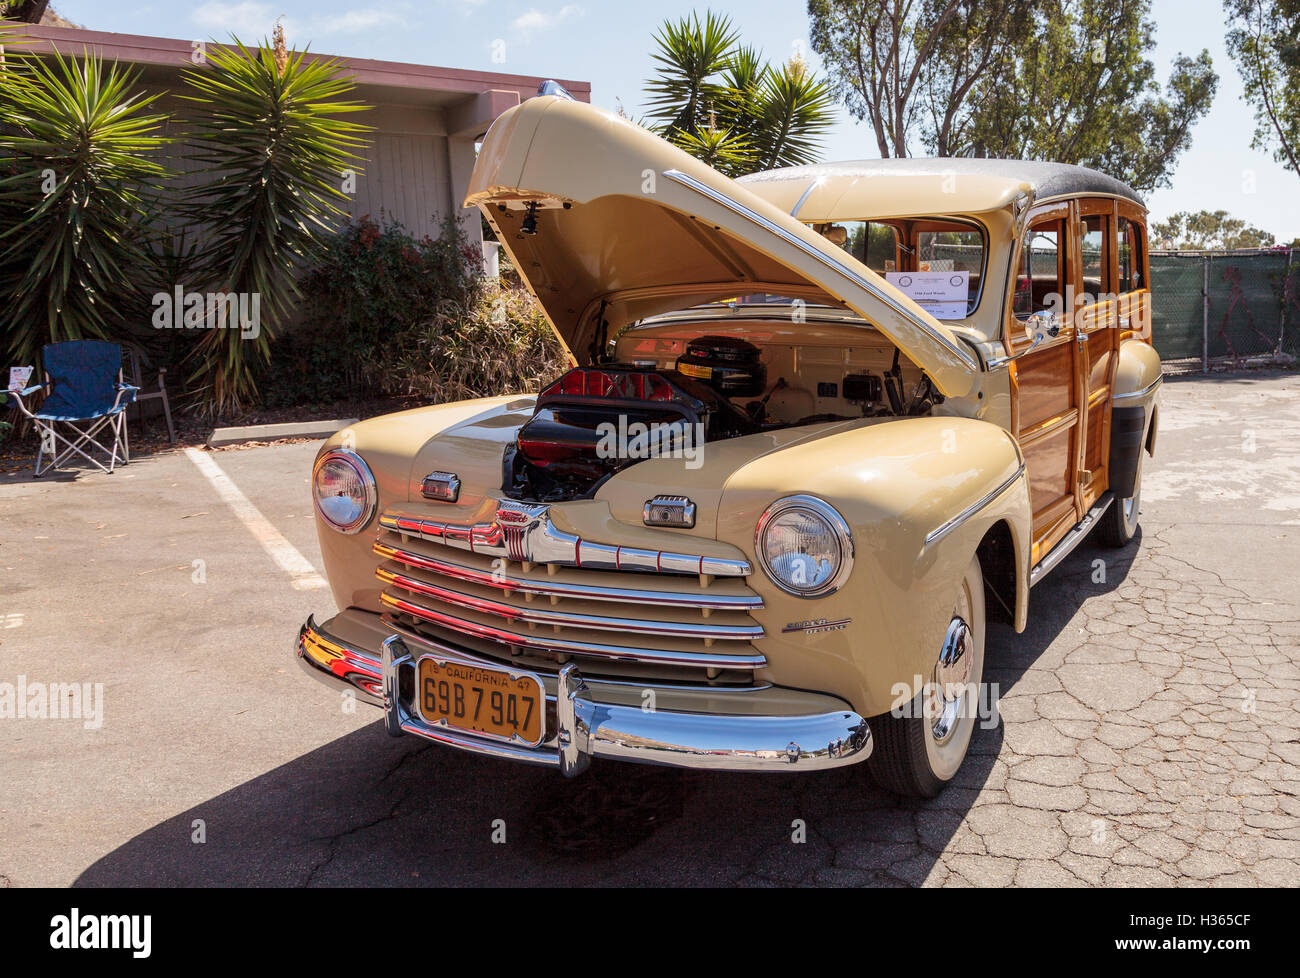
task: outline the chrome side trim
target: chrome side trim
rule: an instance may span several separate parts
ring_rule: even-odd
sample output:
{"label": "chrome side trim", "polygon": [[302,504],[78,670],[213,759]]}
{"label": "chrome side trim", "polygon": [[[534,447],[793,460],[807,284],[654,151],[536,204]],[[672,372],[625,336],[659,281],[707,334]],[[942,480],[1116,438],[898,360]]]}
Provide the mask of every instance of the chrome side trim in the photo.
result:
{"label": "chrome side trim", "polygon": [[1021,461],[1017,471],[996,488],[971,505],[930,532],[925,539],[925,546],[929,546],[941,539],[995,500],[999,496],[1021,478],[1025,471],[1025,463]]}
{"label": "chrome side trim", "polygon": [[627,547],[593,542],[560,530],[550,518],[548,505],[500,502],[491,522],[468,524],[422,519],[389,512],[380,515],[380,526],[391,531],[413,535],[454,548],[515,561],[607,570],[727,577],[745,577],[752,572],[746,560]]}
{"label": "chrome side trim", "polygon": [[430,572],[475,584],[535,595],[574,599],[721,610],[747,610],[763,608],[763,599],[758,595],[724,595],[704,590],[698,592],[631,589],[533,579],[482,571],[457,563],[429,557],[376,541],[371,549],[375,555]]}
{"label": "chrome side trim", "polygon": [[825,178],[817,178],[805,189],[798,199],[790,213],[792,217],[796,217],[810,195],[818,188],[824,185],[826,181]]}
{"label": "chrome side trim", "polygon": [[550,626],[708,639],[749,641],[761,638],[765,632],[760,625],[730,625],[710,623],[706,620],[698,622],[681,622],[580,614],[551,609],[507,604],[462,593],[382,568],[376,569],[376,576],[384,583],[443,601],[451,605],[514,621]]}
{"label": "chrome side trim", "polygon": [[1159,388],[1163,382],[1163,373],[1150,384],[1141,390],[1113,395],[1112,402],[1128,400],[1144,399]]}
{"label": "chrome side trim", "polygon": [[1056,566],[1078,546],[1114,501],[1113,493],[1106,491],[1083,518],[1056,546],[1035,565],[1030,574],[1030,587],[1034,586],[1045,575]]}
{"label": "chrome side trim", "polygon": [[846,277],[922,330],[933,340],[955,356],[972,371],[979,371],[979,363],[966,352],[928,324],[915,318],[915,314],[908,310],[889,294],[861,276],[848,266],[823,252],[749,208],[680,171],[671,168],[663,173],[665,177],[693,190],[776,235],[834,271]]}
{"label": "chrome side trim", "polygon": [[631,647],[575,641],[553,635],[520,633],[456,617],[418,603],[397,597],[385,591],[380,593],[380,601],[385,607],[460,633],[488,641],[534,651],[567,654],[635,662],[688,667],[744,670],[762,668],[766,663],[765,657],[758,653],[714,653]]}

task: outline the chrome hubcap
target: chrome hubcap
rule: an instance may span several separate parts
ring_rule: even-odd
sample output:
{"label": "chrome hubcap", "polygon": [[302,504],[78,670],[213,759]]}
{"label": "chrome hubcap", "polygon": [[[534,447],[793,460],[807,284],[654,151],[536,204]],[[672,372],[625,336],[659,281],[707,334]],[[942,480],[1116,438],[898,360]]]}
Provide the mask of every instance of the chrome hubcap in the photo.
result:
{"label": "chrome hubcap", "polygon": [[950,738],[961,714],[961,706],[965,702],[973,663],[971,629],[961,616],[954,616],[947,630],[933,676],[932,711],[931,733],[937,743],[944,743]]}

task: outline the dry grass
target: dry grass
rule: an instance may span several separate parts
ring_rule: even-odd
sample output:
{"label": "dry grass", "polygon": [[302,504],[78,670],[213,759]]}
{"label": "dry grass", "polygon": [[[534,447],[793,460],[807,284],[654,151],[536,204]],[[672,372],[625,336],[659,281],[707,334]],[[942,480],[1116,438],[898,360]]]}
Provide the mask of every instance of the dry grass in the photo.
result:
{"label": "dry grass", "polygon": [[415,396],[441,402],[507,394],[536,392],[542,383],[561,374],[568,364],[563,348],[532,296],[526,290],[488,283],[464,303],[448,302],[441,305],[431,322],[405,344],[406,348],[392,363],[380,366],[385,376],[374,378],[377,385],[394,394]]}

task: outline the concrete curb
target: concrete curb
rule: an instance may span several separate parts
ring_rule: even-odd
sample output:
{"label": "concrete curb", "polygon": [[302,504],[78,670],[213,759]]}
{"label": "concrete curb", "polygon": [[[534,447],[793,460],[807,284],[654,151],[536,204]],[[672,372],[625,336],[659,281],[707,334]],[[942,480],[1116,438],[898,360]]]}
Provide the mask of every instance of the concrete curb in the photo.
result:
{"label": "concrete curb", "polygon": [[267,441],[289,438],[326,438],[338,431],[357,422],[356,418],[269,424],[215,429],[206,441],[207,447],[222,447],[252,441]]}

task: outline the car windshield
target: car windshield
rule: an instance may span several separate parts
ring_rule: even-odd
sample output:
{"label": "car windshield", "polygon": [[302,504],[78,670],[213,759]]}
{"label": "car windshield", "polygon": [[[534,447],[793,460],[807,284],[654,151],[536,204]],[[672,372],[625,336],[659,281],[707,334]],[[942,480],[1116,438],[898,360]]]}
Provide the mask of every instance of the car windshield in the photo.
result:
{"label": "car windshield", "polygon": [[[973,223],[947,218],[929,217],[816,223],[809,226],[889,282],[940,320],[961,320],[973,314],[978,306],[987,256],[987,242],[983,231]],[[705,304],[696,308],[740,307],[792,305],[792,297],[761,293],[738,296]]]}

